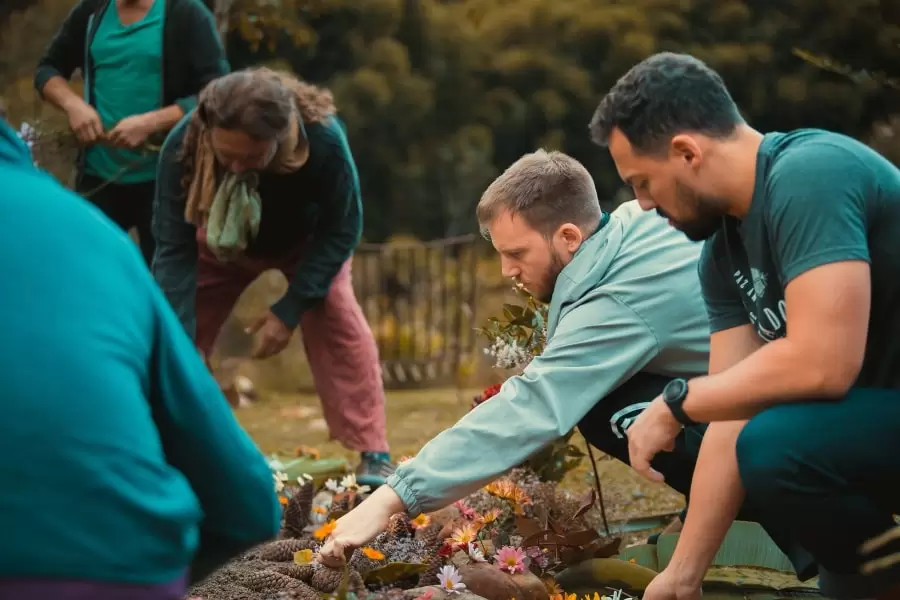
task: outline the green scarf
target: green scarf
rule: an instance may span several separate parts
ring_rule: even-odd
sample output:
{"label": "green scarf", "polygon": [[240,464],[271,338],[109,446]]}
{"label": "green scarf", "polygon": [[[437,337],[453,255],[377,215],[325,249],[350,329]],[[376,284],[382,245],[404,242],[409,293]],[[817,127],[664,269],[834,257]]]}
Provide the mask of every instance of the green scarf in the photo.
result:
{"label": "green scarf", "polygon": [[238,175],[231,173],[225,173],[216,191],[210,210],[206,228],[206,244],[221,262],[231,261],[241,256],[250,242],[258,233],[261,217],[261,202],[257,189],[258,178],[254,175]]}

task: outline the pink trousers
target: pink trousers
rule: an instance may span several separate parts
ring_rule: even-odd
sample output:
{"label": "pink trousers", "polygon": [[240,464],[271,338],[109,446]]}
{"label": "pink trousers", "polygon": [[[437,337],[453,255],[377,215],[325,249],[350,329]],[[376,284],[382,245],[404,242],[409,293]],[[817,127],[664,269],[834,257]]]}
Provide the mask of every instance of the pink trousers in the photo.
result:
{"label": "pink trousers", "polygon": [[[299,325],[306,354],[331,436],[349,449],[358,451],[387,452],[385,401],[378,351],[373,335],[354,293],[351,280],[351,259],[346,262],[333,280],[325,301],[303,313]],[[199,252],[196,301],[196,346],[206,356],[210,355],[218,335],[243,291],[263,272],[270,269],[278,269],[290,280],[300,252],[281,263],[248,259],[227,263],[220,262],[204,244],[202,230],[197,232]]]}

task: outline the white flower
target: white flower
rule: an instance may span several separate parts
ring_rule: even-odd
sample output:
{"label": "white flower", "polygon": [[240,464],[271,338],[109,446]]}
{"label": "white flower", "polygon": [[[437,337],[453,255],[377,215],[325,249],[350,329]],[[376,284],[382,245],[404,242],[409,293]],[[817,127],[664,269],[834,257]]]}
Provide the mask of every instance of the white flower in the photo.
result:
{"label": "white flower", "polygon": [[437,576],[441,587],[445,591],[451,593],[459,593],[459,591],[466,589],[466,585],[462,581],[461,576],[457,568],[451,565],[444,565],[441,569]]}
{"label": "white flower", "polygon": [[523,367],[529,363],[532,357],[531,353],[525,348],[519,345],[516,340],[509,340],[497,337],[493,342],[488,350],[488,354],[495,357],[495,368],[507,369]]}
{"label": "white flower", "polygon": [[313,477],[307,473],[303,473],[301,476],[297,477],[297,479],[298,483],[302,486],[306,485],[306,483],[313,481]]}
{"label": "white flower", "polygon": [[345,491],[345,487],[339,484],[335,479],[328,479],[325,483],[325,488],[330,491],[336,494],[341,493]]}
{"label": "white flower", "polygon": [[270,469],[277,472],[280,471],[284,471],[286,467],[285,467],[284,463],[280,461],[275,455],[267,457],[267,461]]}
{"label": "white flower", "polygon": [[273,476],[275,484],[275,491],[280,492],[284,489],[285,485],[284,484],[288,481],[288,477],[285,473],[281,472],[274,472]]}
{"label": "white flower", "polygon": [[473,542],[469,542],[467,548],[469,557],[476,562],[486,562],[484,554],[481,548]]}
{"label": "white flower", "polygon": [[368,493],[371,489],[369,485],[358,485],[355,474],[350,473],[341,480],[340,485],[344,490],[351,490],[357,493],[362,494]]}

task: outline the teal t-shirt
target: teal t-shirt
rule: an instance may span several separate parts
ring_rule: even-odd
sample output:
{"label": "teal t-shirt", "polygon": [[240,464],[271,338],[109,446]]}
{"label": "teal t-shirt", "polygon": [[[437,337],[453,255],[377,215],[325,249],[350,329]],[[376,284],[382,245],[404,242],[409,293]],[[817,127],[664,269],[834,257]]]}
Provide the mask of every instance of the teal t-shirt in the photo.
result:
{"label": "teal t-shirt", "polygon": [[[162,79],[164,0],[156,0],[142,20],[128,25],[122,25],[116,1],[111,2],[103,14],[90,47],[90,52],[94,65],[93,83],[94,104],[107,133],[123,118],[160,109],[162,105]],[[106,145],[95,145],[87,151],[85,157],[85,172],[105,180],[114,180],[118,183],[139,183],[155,180],[158,154],[110,147]]]}
{"label": "teal t-shirt", "polygon": [[862,143],[844,135],[816,129],[806,129],[765,135],[758,153],[756,181],[750,210],[743,220],[725,217],[722,228],[705,243],[699,267],[712,333],[748,323],[753,324],[761,338],[767,342],[786,335],[785,287],[797,276],[821,265],[846,260],[865,260],[871,264],[872,300],[866,354],[857,384],[863,386],[900,387],[900,171],[884,157]]}

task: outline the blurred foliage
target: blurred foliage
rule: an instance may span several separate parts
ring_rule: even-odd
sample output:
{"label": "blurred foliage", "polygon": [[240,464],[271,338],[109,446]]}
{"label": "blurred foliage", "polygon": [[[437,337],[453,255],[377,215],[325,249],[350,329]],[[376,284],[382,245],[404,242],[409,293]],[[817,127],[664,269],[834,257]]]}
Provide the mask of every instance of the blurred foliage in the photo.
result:
{"label": "blurred foliage", "polygon": [[[380,242],[393,232],[404,231],[426,239],[475,230],[474,206],[486,185],[510,163],[539,146],[562,150],[582,161],[592,172],[608,209],[616,204],[622,186],[605,149],[592,146],[586,126],[602,94],[632,65],[653,52],[668,50],[690,52],[719,70],[750,123],[764,132],[814,125],[868,139],[875,122],[887,122],[895,101],[873,77],[851,78],[798,56],[795,48],[814,56],[846,56],[872,73],[892,72],[900,40],[897,2],[885,0],[604,0],[452,0],[207,0],[207,4],[229,17],[227,45],[233,67],[275,62],[332,89],[348,129],[364,189],[367,240]],[[22,97],[10,102],[11,118],[32,118],[40,104],[27,91],[37,58],[75,0],[35,0],[33,6],[0,22],[0,88]]]}

